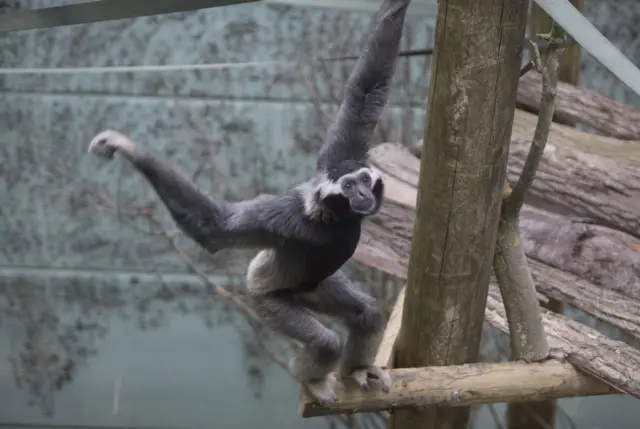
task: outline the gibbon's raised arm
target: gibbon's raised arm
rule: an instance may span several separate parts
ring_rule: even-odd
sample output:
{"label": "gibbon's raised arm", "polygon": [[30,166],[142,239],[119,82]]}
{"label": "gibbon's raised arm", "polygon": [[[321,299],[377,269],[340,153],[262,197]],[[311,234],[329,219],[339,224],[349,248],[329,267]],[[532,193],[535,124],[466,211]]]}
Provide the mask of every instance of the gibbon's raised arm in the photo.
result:
{"label": "gibbon's raised arm", "polygon": [[376,16],[366,44],[347,81],[342,102],[336,115],[328,130],[323,145],[318,153],[317,170],[326,170],[346,160],[364,161],[366,159],[370,140],[388,99],[391,81],[395,70],[406,12],[410,0],[385,0]]}
{"label": "gibbon's raised arm", "polygon": [[129,138],[115,131],[107,130],[95,136],[89,147],[90,152],[107,159],[111,159],[116,151],[120,152],[150,183],[176,223],[185,234],[212,253],[231,247],[277,247],[286,239],[300,240],[313,244],[322,244],[326,235],[318,234],[302,215],[304,209],[301,200],[291,195],[261,195],[249,200],[232,203],[212,198],[185,177],[155,157],[142,150]]}

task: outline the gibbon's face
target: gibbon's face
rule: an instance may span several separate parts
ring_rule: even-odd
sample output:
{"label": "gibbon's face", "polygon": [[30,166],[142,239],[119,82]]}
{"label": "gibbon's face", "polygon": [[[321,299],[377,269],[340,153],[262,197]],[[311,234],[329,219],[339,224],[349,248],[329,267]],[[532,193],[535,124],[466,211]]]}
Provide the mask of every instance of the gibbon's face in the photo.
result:
{"label": "gibbon's face", "polygon": [[380,175],[376,172],[368,168],[362,168],[355,172],[341,177],[338,182],[341,190],[342,195],[348,198],[351,209],[358,214],[365,215],[372,215],[377,209],[378,205],[378,196],[374,193],[374,189],[381,180]]}
{"label": "gibbon's face", "polygon": [[362,161],[344,161],[337,166],[329,169],[326,174],[324,181],[320,183],[316,196],[325,208],[332,212],[338,219],[348,219],[354,216],[360,217],[373,215],[378,211],[382,203],[384,191],[383,179],[379,172]]}
{"label": "gibbon's face", "polygon": [[368,216],[377,212],[381,206],[384,190],[381,174],[362,162],[347,161],[342,163],[338,167],[328,170],[325,182],[320,185],[319,192],[319,197],[325,207],[332,211],[339,218],[349,218],[354,215],[359,216]]}

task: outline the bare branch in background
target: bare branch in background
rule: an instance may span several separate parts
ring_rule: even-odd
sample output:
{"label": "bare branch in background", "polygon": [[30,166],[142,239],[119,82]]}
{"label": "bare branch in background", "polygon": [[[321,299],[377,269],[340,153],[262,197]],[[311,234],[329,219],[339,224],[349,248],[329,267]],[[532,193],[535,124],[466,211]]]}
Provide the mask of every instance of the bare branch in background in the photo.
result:
{"label": "bare branch in background", "polygon": [[[527,260],[520,230],[520,211],[524,203],[525,197],[533,182],[548,139],[553,118],[555,97],[558,80],[557,71],[564,49],[558,44],[565,41],[552,39],[550,35],[546,64],[542,63],[538,45],[532,42],[535,68],[542,76],[542,93],[540,108],[532,142],[519,178],[513,190],[507,187],[504,194],[493,264],[494,271],[502,297],[509,328],[511,359],[532,362],[543,361],[549,357],[549,346],[546,333],[542,324],[541,311],[533,278]],[[534,422],[540,428],[554,427],[547,422],[554,421],[555,411],[555,400],[550,400],[508,404],[507,413],[507,425],[512,428],[519,427],[521,422]]]}
{"label": "bare branch in background", "polygon": [[505,203],[504,209],[515,216],[520,210],[524,202],[525,196],[532,184],[539,164],[549,137],[550,129],[554,114],[556,91],[558,81],[557,70],[565,48],[554,49],[553,45],[550,46],[548,59],[546,65],[542,64],[539,50],[536,44],[532,42],[533,46],[535,68],[542,75],[542,94],[538,119],[529,153],[519,179]]}

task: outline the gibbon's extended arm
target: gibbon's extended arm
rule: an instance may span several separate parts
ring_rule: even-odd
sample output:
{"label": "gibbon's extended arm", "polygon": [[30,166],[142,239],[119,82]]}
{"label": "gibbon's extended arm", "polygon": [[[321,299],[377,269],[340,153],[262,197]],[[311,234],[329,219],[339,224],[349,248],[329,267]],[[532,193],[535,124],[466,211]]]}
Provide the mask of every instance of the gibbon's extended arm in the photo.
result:
{"label": "gibbon's extended arm", "polygon": [[335,118],[328,130],[323,145],[319,151],[317,163],[318,170],[325,170],[346,160],[366,160],[370,140],[388,99],[391,81],[395,70],[406,12],[410,0],[385,0],[375,18],[373,26],[363,51],[356,63],[347,81],[343,99]]}
{"label": "gibbon's extended arm", "polygon": [[176,223],[187,235],[211,253],[230,247],[275,247],[280,245],[284,239],[295,239],[315,244],[322,244],[325,236],[317,233],[310,221],[303,217],[303,203],[294,195],[261,195],[249,200],[233,203],[212,198],[185,177],[155,157],[142,150],[129,138],[115,131],[107,130],[95,136],[89,147],[89,151],[100,157],[111,159],[116,151],[120,152],[150,183]]}

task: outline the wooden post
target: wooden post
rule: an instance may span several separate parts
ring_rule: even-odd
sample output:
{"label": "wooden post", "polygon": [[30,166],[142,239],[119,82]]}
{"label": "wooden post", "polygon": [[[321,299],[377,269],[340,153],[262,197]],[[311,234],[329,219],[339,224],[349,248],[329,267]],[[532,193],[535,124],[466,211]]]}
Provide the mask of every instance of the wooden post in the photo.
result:
{"label": "wooden post", "polygon": [[[421,162],[417,210],[400,333],[398,337],[393,365],[397,368],[454,365],[477,361],[503,188],[528,9],[528,0],[439,0],[436,30],[435,56],[433,60],[424,150]],[[441,428],[465,428],[469,418],[469,408],[438,408],[432,407],[396,409],[391,418],[391,429]]]}

